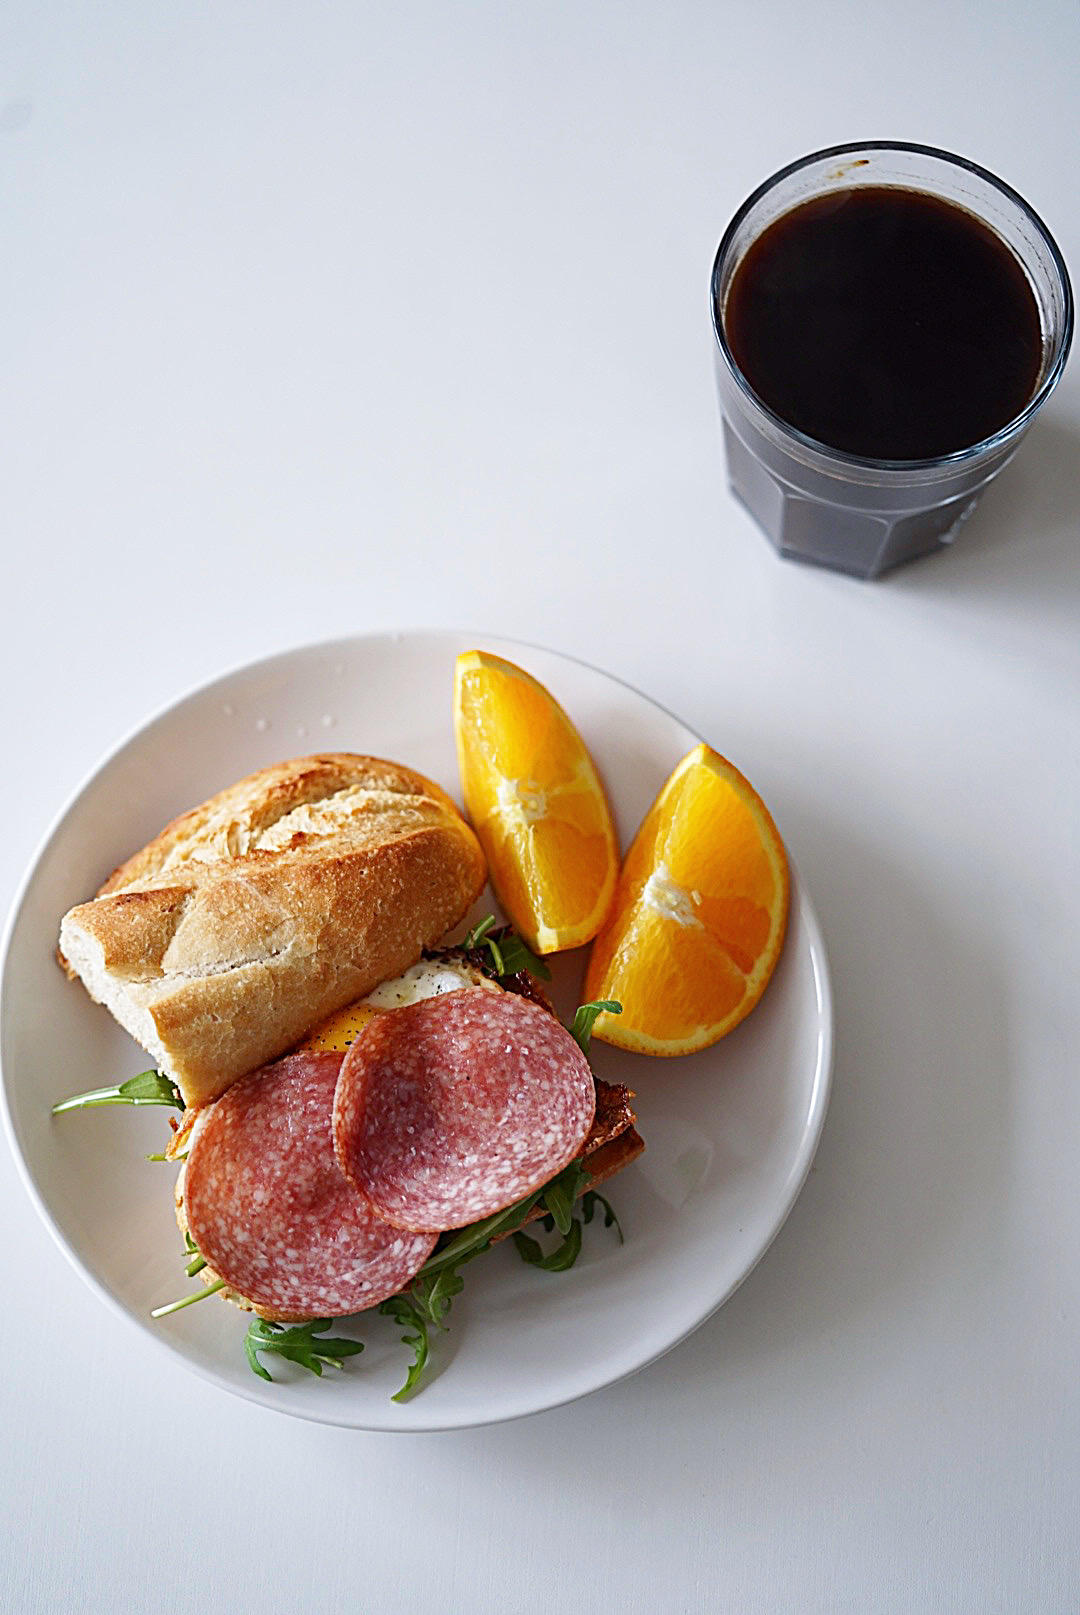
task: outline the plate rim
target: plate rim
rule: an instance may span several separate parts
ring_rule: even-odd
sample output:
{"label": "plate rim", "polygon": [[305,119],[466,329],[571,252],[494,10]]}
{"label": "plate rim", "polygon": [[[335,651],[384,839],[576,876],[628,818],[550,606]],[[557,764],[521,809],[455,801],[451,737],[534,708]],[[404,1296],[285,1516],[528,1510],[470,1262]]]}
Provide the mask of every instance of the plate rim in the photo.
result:
{"label": "plate rim", "polygon": [[[817,1153],[831,1097],[834,1064],[835,1018],[831,974],[820,920],[789,850],[792,895],[805,926],[818,1004],[819,1026],[813,1078],[798,1149],[790,1162],[784,1195],[776,1204],[758,1251],[727,1286],[688,1327],[633,1365],[533,1407],[429,1423],[403,1425],[358,1423],[354,1417],[334,1417],[332,1407],[283,1405],[270,1397],[260,1382],[243,1391],[135,1314],[84,1262],[62,1233],[33,1175],[18,1138],[0,1041],[0,1115],[19,1177],[53,1241],[84,1282],[107,1307],[160,1350],[218,1390],[252,1402],[282,1416],[316,1424],[390,1435],[430,1434],[481,1428],[551,1412],[637,1375],[688,1339],[730,1300],[771,1248],[799,1198]],[[418,626],[398,629],[379,629],[317,640],[303,640],[268,653],[239,661],[211,677],[194,683],[163,702],[121,736],[81,777],[53,816],[31,854],[11,902],[0,941],[0,1007],[6,997],[9,966],[18,923],[40,865],[80,800],[99,776],[150,729],[188,702],[261,667],[308,653],[332,655],[335,649],[382,642],[394,647],[414,639],[491,642],[568,661],[619,686],[663,714],[700,744],[703,738],[676,713],[626,679],[573,653],[499,633],[479,633],[458,628]]]}

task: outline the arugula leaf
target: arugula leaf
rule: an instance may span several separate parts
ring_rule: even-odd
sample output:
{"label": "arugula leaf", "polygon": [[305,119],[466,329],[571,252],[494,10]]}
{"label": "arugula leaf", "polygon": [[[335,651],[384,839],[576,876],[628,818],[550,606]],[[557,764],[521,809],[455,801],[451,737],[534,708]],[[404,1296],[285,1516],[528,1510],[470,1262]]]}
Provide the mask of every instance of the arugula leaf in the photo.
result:
{"label": "arugula leaf", "polygon": [[513,975],[523,970],[540,979],[547,981],[551,981],[551,970],[543,960],[534,953],[512,929],[506,928],[505,933],[499,936],[499,946],[502,955],[504,967],[500,974]]}
{"label": "arugula leaf", "polygon": [[[497,1235],[516,1233],[541,1198],[558,1221],[570,1206],[589,1174],[578,1162],[572,1162],[555,1180],[507,1208],[461,1230],[431,1256],[420,1269],[410,1288],[382,1303],[378,1311],[393,1317],[407,1329],[401,1340],[412,1348],[415,1356],[405,1384],[393,1399],[404,1400],[415,1392],[428,1361],[430,1349],[429,1324],[446,1331],[446,1317],[454,1298],[462,1292],[465,1284],[459,1269],[489,1248]],[[568,1210],[563,1245],[549,1260],[537,1249],[538,1260],[555,1272],[573,1264],[581,1244],[581,1230],[577,1227],[576,1250]],[[551,1207],[547,1195],[555,1197],[555,1208]]]}
{"label": "arugula leaf", "polygon": [[120,1084],[75,1095],[53,1106],[51,1114],[56,1115],[75,1109],[116,1104],[147,1105],[166,1105],[184,1111],[185,1104],[175,1084],[158,1071],[153,1069],[140,1073]]}
{"label": "arugula leaf", "polygon": [[468,931],[461,944],[462,948],[466,950],[471,950],[479,948],[487,934],[495,927],[496,922],[494,913],[490,913]]}
{"label": "arugula leaf", "polygon": [[448,1329],[445,1319],[455,1297],[461,1293],[464,1287],[464,1281],[456,1267],[446,1267],[424,1279],[415,1280],[411,1292],[418,1305],[432,1323],[443,1331]]}
{"label": "arugula leaf", "polygon": [[582,1198],[583,1219],[586,1224],[590,1223],[598,1206],[602,1207],[604,1212],[604,1227],[615,1226],[621,1244],[625,1242],[620,1222],[609,1201],[596,1190],[587,1190]]}
{"label": "arugula leaf", "polygon": [[185,1268],[185,1273],[189,1276],[194,1276],[207,1265],[206,1260],[202,1255],[191,1236],[189,1231],[184,1230],[185,1252],[190,1258]]}
{"label": "arugula leaf", "polygon": [[431,1255],[419,1271],[418,1280],[425,1280],[430,1276],[461,1265],[486,1250],[499,1235],[510,1234],[524,1224],[529,1214],[542,1198],[546,1209],[559,1221],[560,1230],[565,1236],[569,1231],[570,1208],[590,1174],[580,1161],[573,1161],[554,1180],[507,1208],[461,1230]]}
{"label": "arugula leaf", "polygon": [[560,1245],[546,1256],[537,1241],[518,1231],[513,1234],[514,1242],[523,1260],[546,1271],[555,1272],[565,1271],[574,1265],[580,1253],[582,1241],[582,1223],[576,1218],[572,1218],[566,1236]]}
{"label": "arugula leaf", "polygon": [[549,1234],[557,1228],[564,1237],[561,1244],[545,1255],[539,1242],[520,1231],[513,1231],[514,1244],[523,1260],[546,1271],[561,1272],[573,1266],[581,1251],[583,1225],[592,1221],[598,1207],[603,1208],[605,1227],[615,1226],[621,1243],[624,1236],[616,1214],[608,1201],[595,1190],[586,1190],[581,1198],[582,1220],[573,1215],[573,1208],[584,1184],[590,1175],[584,1161],[574,1161],[544,1189],[542,1202],[548,1213],[539,1220]]}
{"label": "arugula leaf", "polygon": [[512,1236],[515,1247],[523,1260],[532,1265],[541,1265],[543,1258],[543,1251],[541,1246],[537,1241],[520,1231],[515,1231]]}
{"label": "arugula leaf", "polygon": [[429,1343],[427,1323],[423,1315],[408,1293],[402,1293],[391,1297],[381,1303],[378,1309],[380,1313],[395,1319],[407,1331],[401,1335],[402,1343],[413,1349],[414,1359],[408,1370],[405,1382],[392,1398],[396,1403],[408,1399],[416,1389],[429,1357]]}
{"label": "arugula leaf", "polygon": [[461,945],[464,950],[488,950],[497,978],[512,976],[523,970],[542,980],[551,981],[551,970],[523,941],[509,925],[496,928],[495,915],[489,914],[468,932]]}
{"label": "arugula leaf", "polygon": [[580,1160],[574,1160],[554,1179],[545,1186],[542,1192],[544,1206],[553,1219],[558,1231],[565,1237],[570,1234],[574,1204],[581,1189],[591,1175]]}
{"label": "arugula leaf", "polygon": [[320,1378],[324,1365],[343,1369],[343,1359],[357,1354],[365,1348],[361,1342],[341,1337],[320,1338],[331,1325],[331,1320],[326,1319],[290,1326],[256,1317],[250,1324],[245,1337],[244,1348],[250,1367],[260,1377],[271,1382],[273,1377],[259,1359],[259,1353],[275,1353],[298,1364]]}
{"label": "arugula leaf", "polygon": [[456,1268],[486,1247],[479,1246],[469,1253],[461,1256],[455,1265],[446,1265],[434,1271],[421,1270],[409,1289],[389,1298],[380,1305],[378,1311],[393,1318],[406,1329],[401,1341],[412,1348],[414,1355],[405,1383],[393,1398],[396,1402],[406,1400],[418,1389],[420,1380],[428,1361],[430,1350],[429,1324],[445,1332],[449,1328],[445,1320],[454,1299],[463,1289],[465,1282]]}
{"label": "arugula leaf", "polygon": [[417,1389],[430,1355],[429,1324],[445,1332],[448,1328],[446,1317],[454,1299],[465,1287],[459,1268],[486,1251],[497,1234],[519,1228],[543,1191],[537,1190],[514,1205],[460,1231],[430,1257],[421,1268],[409,1288],[383,1302],[377,1310],[392,1317],[407,1330],[400,1339],[413,1350],[414,1358],[405,1382],[393,1400],[406,1401]]}
{"label": "arugula leaf", "polygon": [[[431,1256],[419,1271],[410,1288],[384,1301],[377,1310],[399,1322],[406,1330],[400,1339],[413,1350],[414,1358],[405,1382],[393,1399],[398,1402],[407,1399],[417,1390],[430,1354],[429,1324],[446,1331],[446,1316],[454,1299],[465,1287],[459,1269],[489,1248],[499,1234],[512,1233],[519,1229],[546,1190],[540,1189],[507,1208],[461,1230]],[[588,1176],[573,1162],[556,1180],[578,1185]],[[565,1264],[569,1267],[576,1256],[575,1252]]]}
{"label": "arugula leaf", "polygon": [[226,1287],[225,1279],[218,1278],[214,1283],[171,1303],[166,1304],[151,1311],[150,1316],[155,1319],[170,1315],[198,1302],[202,1301]]}
{"label": "arugula leaf", "polygon": [[593,1027],[599,1014],[605,1012],[616,1014],[622,1014],[622,1005],[618,1001],[610,1000],[588,1002],[581,1005],[576,1010],[573,1021],[568,1029],[585,1055],[589,1054]]}
{"label": "arugula leaf", "polygon": [[461,1230],[447,1244],[436,1250],[419,1271],[418,1278],[460,1264],[483,1252],[499,1234],[511,1232],[522,1224],[542,1194],[543,1190],[537,1190],[508,1208]]}
{"label": "arugula leaf", "polygon": [[125,1101],[135,1104],[148,1104],[169,1105],[181,1111],[185,1110],[185,1103],[176,1084],[154,1068],[136,1075],[119,1085],[119,1092]]}
{"label": "arugula leaf", "polygon": [[[225,1280],[220,1278],[213,1283],[176,1301],[153,1310],[150,1316],[156,1319],[173,1313],[198,1302],[226,1287]],[[185,1265],[185,1273],[190,1277],[194,1277],[208,1265],[193,1239],[189,1231],[184,1229],[184,1255],[188,1258]]]}

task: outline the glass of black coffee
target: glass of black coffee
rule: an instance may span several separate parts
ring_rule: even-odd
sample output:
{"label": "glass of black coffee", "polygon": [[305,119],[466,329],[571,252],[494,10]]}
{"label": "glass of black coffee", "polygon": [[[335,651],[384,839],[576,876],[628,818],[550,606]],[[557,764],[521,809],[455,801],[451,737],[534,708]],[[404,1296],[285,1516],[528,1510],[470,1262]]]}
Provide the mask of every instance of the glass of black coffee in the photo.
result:
{"label": "glass of black coffee", "polygon": [[716,368],[730,483],[781,554],[868,578],[948,544],[970,515],[985,485],[1004,467],[1063,371],[1071,340],[1074,308],[1068,274],[1056,243],[1034,211],[1001,180],[963,158],[916,144],[877,142],[831,148],[789,165],[760,186],[734,215],[715,256],[711,292]]}

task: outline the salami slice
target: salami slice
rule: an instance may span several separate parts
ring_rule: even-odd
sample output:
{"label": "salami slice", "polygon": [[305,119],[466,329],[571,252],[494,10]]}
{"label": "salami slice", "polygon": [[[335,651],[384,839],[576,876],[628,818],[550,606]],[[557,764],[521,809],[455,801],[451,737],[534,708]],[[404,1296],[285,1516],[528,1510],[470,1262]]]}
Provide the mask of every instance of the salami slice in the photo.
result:
{"label": "salami slice", "polygon": [[196,1130],[183,1176],[183,1201],[188,1230],[208,1264],[233,1289],[269,1316],[294,1319],[341,1316],[369,1308],[407,1285],[433,1249],[435,1238],[392,1228],[342,1175],[334,1155],[332,1127],[333,1098],[343,1055],[334,1053],[293,1054],[237,1082],[203,1114]]}
{"label": "salami slice", "polygon": [[551,1179],[578,1154],[594,1120],[595,1092],[590,1066],[573,1038],[549,1012],[518,995],[468,988],[386,1013],[375,1020],[348,1051],[339,1075],[334,1110],[334,1145],[342,1170],[387,1221],[403,1229],[434,1232],[462,1227],[510,1205]]}

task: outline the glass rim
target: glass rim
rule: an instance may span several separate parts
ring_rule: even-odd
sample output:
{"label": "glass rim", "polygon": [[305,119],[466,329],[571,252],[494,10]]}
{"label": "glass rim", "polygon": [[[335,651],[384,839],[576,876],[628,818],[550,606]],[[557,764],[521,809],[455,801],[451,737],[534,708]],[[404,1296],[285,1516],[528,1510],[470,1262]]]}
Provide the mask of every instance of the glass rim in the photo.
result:
{"label": "glass rim", "polygon": [[[1003,179],[975,162],[944,149],[915,142],[870,140],[825,147],[795,160],[771,174],[741,203],[724,231],[715,255],[710,283],[711,316],[715,339],[733,379],[752,404],[781,432],[804,447],[839,464],[866,469],[903,472],[953,467],[1009,443],[1030,421],[1059,381],[1070,350],[1074,323],[1074,303],[1070,278],[1061,252],[1052,233],[1035,209]],[[756,204],[785,179],[820,161],[872,152],[905,152],[933,158],[977,176],[1012,202],[1032,223],[1047,246],[1063,293],[1063,311],[1056,358],[1023,410],[995,432],[973,444],[943,455],[916,459],[888,459],[855,454],[824,443],[786,421],[761,399],[741,370],[728,345],[717,300],[718,282],[738,229]],[[994,227],[981,215],[977,215],[990,228]]]}

